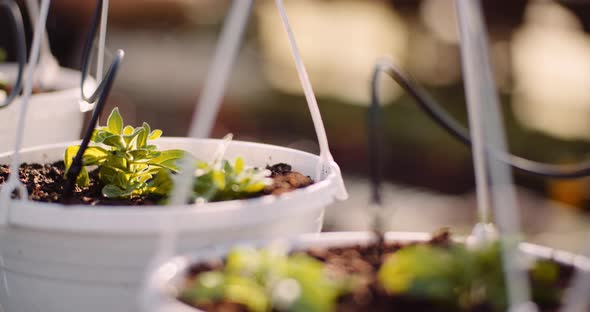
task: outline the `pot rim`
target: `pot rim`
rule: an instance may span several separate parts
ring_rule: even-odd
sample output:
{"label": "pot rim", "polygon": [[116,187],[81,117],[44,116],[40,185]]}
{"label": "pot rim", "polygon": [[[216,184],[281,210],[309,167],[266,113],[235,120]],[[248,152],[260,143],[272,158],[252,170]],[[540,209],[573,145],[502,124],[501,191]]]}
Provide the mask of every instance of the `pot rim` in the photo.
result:
{"label": "pot rim", "polygon": [[[159,265],[148,277],[141,300],[142,304],[146,305],[146,309],[166,307],[155,311],[196,312],[204,312],[187,305],[176,299],[181,284],[187,272],[191,265],[199,262],[221,258],[232,248],[241,246],[260,247],[267,245],[269,241],[244,241],[239,243],[230,244],[201,250],[197,253],[193,253],[177,256]],[[290,250],[314,248],[348,246],[358,244],[364,245],[376,241],[375,232],[324,232],[320,233],[304,234],[286,241]],[[519,247],[522,252],[537,258],[549,259],[565,265],[569,265],[586,272],[590,271],[590,258],[585,256],[531,243],[522,242]],[[403,243],[428,241],[433,235],[426,232],[386,232],[384,241],[391,242],[403,242]],[[453,240],[461,242],[465,240],[465,237],[453,236]]]}
{"label": "pot rim", "polygon": [[[173,207],[154,205],[137,207],[131,206],[111,206],[65,205],[57,203],[36,202],[28,200],[10,200],[9,224],[40,229],[92,232],[101,232],[106,234],[121,233],[142,233],[160,231],[158,225],[166,218],[174,218],[181,222],[186,218],[203,218],[221,215],[231,216],[236,222],[226,222],[226,226],[233,223],[237,225],[259,223],[261,219],[260,215],[267,215],[273,217],[290,214],[295,210],[317,209],[317,205],[309,205],[310,200],[314,200],[325,206],[334,200],[339,178],[337,165],[334,161],[330,166],[330,171],[325,178],[307,187],[279,195],[268,195],[256,198],[208,203],[201,205],[185,205]],[[289,148],[267,144],[243,141],[232,141],[230,144],[243,148],[263,148],[298,154],[313,160],[317,165],[321,161],[320,156]],[[199,139],[179,137],[163,137],[159,141],[170,144],[182,142],[195,144],[201,142],[216,144],[223,140],[217,139]],[[21,153],[42,153],[47,150],[63,147],[79,143],[79,141],[50,144],[23,149]],[[12,152],[0,153],[0,158],[9,158]],[[179,228],[196,228],[185,223],[185,225],[179,224]],[[201,227],[196,230],[206,230],[206,227]]]}

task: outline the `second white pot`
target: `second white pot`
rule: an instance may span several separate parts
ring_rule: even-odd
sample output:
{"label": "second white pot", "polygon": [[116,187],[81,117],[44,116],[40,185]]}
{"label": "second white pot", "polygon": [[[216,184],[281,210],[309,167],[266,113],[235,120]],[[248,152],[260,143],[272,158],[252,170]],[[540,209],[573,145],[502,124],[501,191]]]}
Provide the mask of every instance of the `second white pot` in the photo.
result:
{"label": "second white pot", "polygon": [[[149,279],[146,291],[138,302],[142,305],[142,312],[204,312],[175,299],[185,282],[190,266],[197,263],[222,259],[235,244],[199,251],[188,256],[179,256],[161,265]],[[376,237],[373,232],[326,232],[328,233],[304,234],[290,241],[292,250],[315,248],[341,247],[359,245],[366,245],[375,241]],[[552,259],[561,263],[572,265],[582,270],[590,271],[590,259],[582,256],[529,243],[521,243],[520,248],[523,253],[537,258]],[[406,243],[428,241],[431,237],[430,233],[418,232],[387,232],[385,236],[385,241]],[[257,242],[244,242],[239,245],[262,247],[269,242],[259,241]]]}
{"label": "second white pot", "polygon": [[[35,94],[31,96],[27,114],[24,141],[24,146],[33,146],[79,139],[83,123],[84,111],[92,107],[88,105],[81,105],[80,72],[71,69],[61,68],[59,76],[55,86],[57,90]],[[0,109],[0,152],[14,150],[14,145],[19,111],[21,107],[21,98],[19,95],[9,107]],[[17,68],[16,64],[0,64],[0,70],[10,82],[16,80]],[[90,78],[87,82],[89,90],[93,87],[94,83]]]}

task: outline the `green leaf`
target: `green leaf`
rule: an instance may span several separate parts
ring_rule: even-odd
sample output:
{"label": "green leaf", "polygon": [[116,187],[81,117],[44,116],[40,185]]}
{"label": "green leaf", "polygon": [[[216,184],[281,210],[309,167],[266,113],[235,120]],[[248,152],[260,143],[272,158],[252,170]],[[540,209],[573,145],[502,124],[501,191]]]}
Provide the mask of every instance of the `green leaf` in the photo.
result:
{"label": "green leaf", "polygon": [[125,150],[126,149],[126,145],[122,137],[118,135],[112,135],[105,138],[102,143],[106,145],[114,147],[121,150]]}
{"label": "green leaf", "polygon": [[236,174],[240,174],[244,169],[245,166],[243,158],[239,157],[237,157],[235,161],[234,170]]}
{"label": "green leaf", "polygon": [[168,171],[161,169],[154,176],[152,180],[148,182],[147,191],[152,194],[162,195],[164,196],[168,194],[172,190],[173,182]]}
{"label": "green leaf", "polygon": [[123,135],[131,135],[129,134],[133,133],[134,129],[132,126],[128,125],[124,127],[123,131]]}
{"label": "green leaf", "polygon": [[159,164],[151,163],[150,161],[150,165],[163,168],[169,170],[173,172],[178,172],[179,170],[177,163],[178,160],[174,159],[171,159],[166,161],[158,163]]}
{"label": "green leaf", "polygon": [[124,190],[114,185],[110,184],[109,185],[105,185],[102,190],[102,193],[104,197],[111,198],[122,198],[131,196],[133,192],[133,190]]}
{"label": "green leaf", "polygon": [[[156,157],[150,160],[151,165],[152,164],[162,164],[171,160],[177,160],[181,159],[187,154],[185,151],[178,149],[172,149],[174,150],[169,150],[161,151],[159,155]],[[175,169],[171,169],[173,170],[177,170],[176,167]]]}
{"label": "green leaf", "polygon": [[77,146],[68,146],[65,151],[64,156],[65,171],[67,174],[67,172],[71,166],[72,162],[80,147],[81,146],[75,145]]}
{"label": "green leaf", "polygon": [[456,291],[462,287],[456,284],[457,280],[452,277],[460,269],[453,254],[441,248],[421,245],[417,245],[404,248],[400,250],[388,257],[381,267],[378,273],[378,279],[380,283],[386,291],[392,294],[408,294],[414,296],[432,298],[438,300],[447,300],[456,298]]}
{"label": "green leaf", "polygon": [[115,135],[106,130],[100,129],[97,130],[95,130],[91,139],[92,142],[99,144],[99,143],[103,143],[104,139],[110,136]]}
{"label": "green leaf", "polygon": [[218,189],[224,189],[226,185],[226,181],[224,173],[216,170],[212,172],[212,178],[213,182]]}
{"label": "green leaf", "polygon": [[108,118],[107,125],[108,130],[114,134],[120,135],[122,134],[123,126],[123,120],[119,112],[119,111],[118,107],[115,107]]}
{"label": "green leaf", "polygon": [[224,160],[223,163],[223,167],[226,175],[229,176],[233,175],[234,174],[234,170],[232,166],[231,167],[231,163],[226,160]]}
{"label": "green leaf", "polygon": [[83,165],[86,166],[97,165],[101,163],[109,156],[109,152],[103,148],[98,146],[89,146],[86,150],[83,155]]}
{"label": "green leaf", "polygon": [[247,306],[249,311],[256,312],[262,312],[269,311],[270,304],[268,296],[266,296],[264,287],[256,283],[255,281],[234,275],[229,277],[227,283],[225,291],[225,295],[228,300]]}
{"label": "green leaf", "polygon": [[136,148],[144,148],[147,144],[147,139],[149,132],[147,132],[145,127],[142,127],[138,129],[140,129],[143,130],[138,133],[136,144]]}
{"label": "green leaf", "polygon": [[150,158],[158,156],[160,152],[151,151],[143,149],[137,149],[139,150],[134,150],[127,152],[133,159],[135,161],[143,160],[148,161],[147,157],[151,157]]}
{"label": "green leaf", "polygon": [[[131,146],[133,145],[132,142],[135,137],[140,133],[138,132],[144,128],[135,128],[128,126],[124,129],[124,133],[123,138],[127,146]],[[131,130],[131,132],[129,132],[129,127]]]}
{"label": "green leaf", "polygon": [[148,137],[149,140],[155,140],[161,137],[162,133],[163,133],[162,130],[158,129],[154,130],[153,130]]}
{"label": "green leaf", "polygon": [[148,123],[144,122],[143,122],[142,126],[145,130],[147,135],[148,133],[148,136],[151,132],[151,128]]}
{"label": "green leaf", "polygon": [[267,183],[261,182],[257,182],[253,183],[250,183],[245,186],[242,188],[244,192],[249,193],[257,193],[263,191],[264,189],[267,185]]}
{"label": "green leaf", "polygon": [[126,181],[122,181],[125,177],[125,172],[121,169],[106,165],[102,165],[99,169],[99,177],[101,181],[105,184],[114,184],[122,188],[126,187]]}
{"label": "green leaf", "polygon": [[193,302],[206,301],[215,301],[223,299],[225,290],[225,275],[221,272],[213,271],[209,271],[200,274],[196,280],[194,285],[192,285],[186,289],[180,294],[180,298],[185,301]]}
{"label": "green leaf", "polygon": [[78,176],[76,179],[76,184],[81,187],[86,187],[88,186],[90,181],[88,172],[85,167],[82,167]]}
{"label": "green leaf", "polygon": [[142,127],[137,127],[139,128],[135,128],[135,129],[131,135],[127,136],[125,136],[125,141],[127,142],[127,146],[132,149],[136,149],[141,148],[138,142],[143,139],[142,138],[145,134],[145,129]]}

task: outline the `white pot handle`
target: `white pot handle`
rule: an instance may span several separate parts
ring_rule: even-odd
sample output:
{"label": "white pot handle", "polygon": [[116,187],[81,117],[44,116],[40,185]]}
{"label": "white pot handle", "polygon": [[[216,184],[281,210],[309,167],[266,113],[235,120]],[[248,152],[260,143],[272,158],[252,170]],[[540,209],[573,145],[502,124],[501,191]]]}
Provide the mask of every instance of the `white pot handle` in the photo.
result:
{"label": "white pot handle", "polygon": [[1,186],[0,197],[0,224],[7,224],[9,215],[11,195],[14,190],[18,191],[22,200],[27,200],[27,192],[25,186],[19,181],[20,153],[22,146],[26,121],[26,116],[33,85],[34,74],[38,64],[40,53],[40,48],[43,35],[45,31],[45,27],[50,1],[51,0],[43,0],[41,5],[39,17],[36,23],[29,62],[23,88],[22,100],[19,112],[17,129],[16,134],[15,146],[11,158],[11,164],[10,166],[11,172],[5,184]]}
{"label": "white pot handle", "polygon": [[299,79],[305,95],[311,115],[320,149],[320,155],[321,161],[317,170],[316,176],[322,178],[328,174],[330,169],[334,169],[338,179],[338,190],[336,197],[341,200],[348,198],[348,194],[342,179],[342,175],[338,166],[334,161],[330,151],[326,133],[322,118],[312,86],[303,62],[294,37],[293,32],[289,24],[288,18],[282,0],[276,0],[276,4],[285,30],[287,35],[291,50],[298,74]]}

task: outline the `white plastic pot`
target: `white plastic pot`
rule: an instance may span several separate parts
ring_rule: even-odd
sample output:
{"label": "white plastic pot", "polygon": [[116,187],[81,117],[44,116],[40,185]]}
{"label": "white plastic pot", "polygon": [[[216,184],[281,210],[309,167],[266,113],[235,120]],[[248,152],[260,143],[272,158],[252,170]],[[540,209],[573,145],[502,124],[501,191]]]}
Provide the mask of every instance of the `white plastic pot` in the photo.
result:
{"label": "white plastic pot", "polygon": [[[27,113],[24,146],[33,146],[79,139],[83,122],[83,112],[92,107],[88,105],[81,105],[81,93],[80,88],[81,72],[65,68],[61,68],[55,87],[55,91],[33,94],[30,99],[29,107]],[[14,149],[15,136],[17,127],[18,113],[20,109],[21,97],[19,96],[7,107],[0,109],[0,151],[4,152]],[[0,72],[10,81],[16,81],[17,69],[17,64],[6,63],[8,64],[0,64]],[[87,84],[95,84],[89,78]]]}
{"label": "white plastic pot", "polygon": [[[9,209],[7,225],[0,227],[1,274],[0,279],[0,303],[6,312],[34,312],[103,311],[124,312],[137,311],[136,297],[149,263],[156,250],[163,220],[173,220],[178,233],[178,252],[186,252],[242,239],[265,240],[279,236],[287,236],[320,231],[325,207],[334,201],[341,179],[337,165],[333,162],[322,177],[314,176],[320,160],[319,156],[283,147],[248,142],[232,141],[224,157],[231,160],[238,155],[244,157],[248,165],[263,166],[279,162],[290,163],[294,169],[314,178],[316,184],[279,196],[266,196],[254,199],[209,203],[198,207],[189,205],[174,207],[85,206],[81,205],[66,206],[55,204],[15,200],[0,209]],[[187,150],[197,157],[206,160],[212,157],[220,141],[210,139],[163,138],[157,142],[161,149],[177,148]],[[77,143],[70,142],[22,150],[20,158],[24,162],[48,163],[62,159],[66,146]],[[10,154],[1,154],[0,163],[9,163]]]}
{"label": "white plastic pot", "polygon": [[[201,262],[221,259],[230,250],[231,246],[227,246],[202,250],[195,254],[177,257],[161,265],[150,278],[146,294],[143,300],[143,312],[204,312],[177,300],[176,296],[186,280],[187,272],[191,265]],[[366,245],[375,241],[376,237],[373,232],[329,232],[327,233],[304,234],[291,241],[291,249],[299,249],[352,246],[357,244]],[[558,262],[575,266],[590,272],[590,259],[585,257],[537,245],[522,242],[520,249],[526,254],[539,258],[552,259]],[[427,241],[432,237],[429,233],[419,232],[390,232],[385,235],[386,242],[410,242]],[[247,245],[264,246],[264,242],[246,243]]]}

